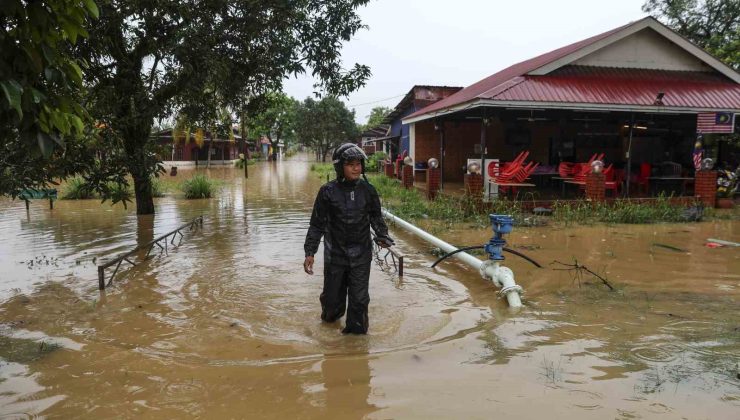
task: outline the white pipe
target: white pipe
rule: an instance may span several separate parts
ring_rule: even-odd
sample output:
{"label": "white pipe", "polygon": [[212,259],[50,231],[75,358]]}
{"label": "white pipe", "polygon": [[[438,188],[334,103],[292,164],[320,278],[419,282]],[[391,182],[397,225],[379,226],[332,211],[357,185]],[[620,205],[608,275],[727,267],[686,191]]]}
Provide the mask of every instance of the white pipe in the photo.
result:
{"label": "white pipe", "polygon": [[[511,308],[518,308],[522,306],[520,295],[522,288],[515,283],[513,272],[509,268],[498,265],[499,263],[491,260],[483,261],[465,252],[458,252],[453,256],[475,269],[486,279],[489,279],[497,286],[501,288],[500,294],[505,295]],[[398,225],[428,242],[438,247],[448,254],[459,249],[452,245],[436,237],[406,221],[397,217],[385,209],[382,209],[382,214],[393,223]]]}

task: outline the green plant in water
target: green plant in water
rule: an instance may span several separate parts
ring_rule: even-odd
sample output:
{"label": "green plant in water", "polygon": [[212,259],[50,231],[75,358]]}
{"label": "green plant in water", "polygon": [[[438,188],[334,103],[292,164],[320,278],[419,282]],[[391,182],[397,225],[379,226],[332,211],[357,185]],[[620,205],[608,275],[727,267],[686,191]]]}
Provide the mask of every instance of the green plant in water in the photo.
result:
{"label": "green plant in water", "polygon": [[95,194],[82,177],[75,177],[68,180],[65,188],[62,194],[61,199],[88,199],[95,198]]}
{"label": "green plant in water", "polygon": [[155,197],[164,197],[165,193],[165,188],[164,184],[160,178],[158,177],[151,177],[152,196]]}
{"label": "green plant in water", "polygon": [[335,178],[333,165],[329,163],[312,163],[310,169],[311,171],[316,173],[321,180],[327,179],[327,174],[329,179]]}
{"label": "green plant in water", "polygon": [[203,175],[195,175],[190,179],[183,182],[181,186],[182,191],[185,193],[185,197],[189,199],[209,198],[213,195],[215,188],[215,183],[207,177]]}
{"label": "green plant in water", "polygon": [[106,185],[108,199],[114,204],[118,202],[122,202],[125,208],[127,202],[131,201],[134,196],[134,193],[131,186],[128,186],[124,184],[115,182],[111,182]]}
{"label": "green plant in water", "polygon": [[[238,168],[243,169],[244,167],[245,162],[245,158],[244,154],[240,153],[238,158],[235,162],[234,164],[236,168]],[[252,165],[256,163],[256,159],[252,158],[246,160],[247,164],[251,166]]]}

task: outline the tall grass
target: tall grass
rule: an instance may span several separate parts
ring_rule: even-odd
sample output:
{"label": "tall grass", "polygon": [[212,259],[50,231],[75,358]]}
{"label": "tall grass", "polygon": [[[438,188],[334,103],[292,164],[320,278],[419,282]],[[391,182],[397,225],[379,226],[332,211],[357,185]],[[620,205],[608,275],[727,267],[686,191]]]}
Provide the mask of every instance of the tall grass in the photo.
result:
{"label": "tall grass", "polygon": [[61,199],[68,199],[72,200],[81,199],[90,199],[95,198],[95,194],[82,177],[75,177],[68,180],[64,190],[61,196]]}
{"label": "tall grass", "polygon": [[568,202],[556,202],[553,206],[553,219],[567,225],[575,223],[579,224],[602,223],[615,224],[619,223],[628,224],[640,224],[666,222],[680,222],[685,220],[686,206],[672,204],[669,197],[661,195],[657,199],[646,202],[639,202],[623,199],[618,199],[611,203],[601,202],[574,201]]}
{"label": "tall grass", "polygon": [[210,198],[214,195],[216,184],[214,181],[203,175],[194,175],[191,179],[184,181],[181,185],[181,190],[185,193],[185,197],[189,199]]}
{"label": "tall grass", "polygon": [[[502,199],[494,200],[489,203],[482,203],[466,196],[456,197],[440,194],[435,201],[429,201],[416,189],[405,190],[396,180],[383,176],[372,176],[371,180],[382,199],[383,205],[399,217],[411,220],[426,218],[447,222],[471,222],[483,226],[489,225],[488,214],[507,214],[512,216],[517,224],[538,225],[546,222],[533,217],[522,210],[522,201]],[[681,222],[686,220],[686,206],[672,203],[670,197],[662,196],[648,202],[638,202],[627,200],[617,200],[611,203],[580,200],[555,202],[552,208],[553,212],[552,220],[566,225],[599,223],[616,224],[638,224],[668,222]]]}

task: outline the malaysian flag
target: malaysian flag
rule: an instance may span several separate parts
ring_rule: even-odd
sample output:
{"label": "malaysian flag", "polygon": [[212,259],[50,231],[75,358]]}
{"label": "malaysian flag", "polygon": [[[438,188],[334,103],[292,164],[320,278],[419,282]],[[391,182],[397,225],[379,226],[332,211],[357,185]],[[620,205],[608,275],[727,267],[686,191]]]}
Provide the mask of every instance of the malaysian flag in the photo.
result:
{"label": "malaysian flag", "polygon": [[692,154],[692,158],[694,166],[697,171],[701,168],[701,163],[703,156],[703,150],[702,146],[701,141],[697,141],[695,144],[694,149]]}
{"label": "malaysian flag", "polygon": [[717,113],[701,113],[697,114],[697,132],[702,134],[711,133],[734,133],[735,114],[727,112],[719,112]]}

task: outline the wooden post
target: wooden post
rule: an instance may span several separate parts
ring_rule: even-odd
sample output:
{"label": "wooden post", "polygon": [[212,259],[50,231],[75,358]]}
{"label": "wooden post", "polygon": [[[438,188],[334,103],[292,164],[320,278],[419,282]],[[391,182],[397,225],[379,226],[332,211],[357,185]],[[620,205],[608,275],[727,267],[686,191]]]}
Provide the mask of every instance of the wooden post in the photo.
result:
{"label": "wooden post", "polygon": [[102,266],[98,266],[98,274],[99,286],[99,290],[104,290],[105,288],[105,272],[104,274],[105,266],[100,265]]}

